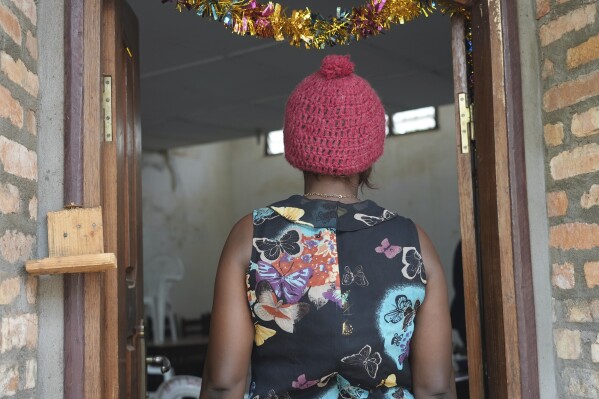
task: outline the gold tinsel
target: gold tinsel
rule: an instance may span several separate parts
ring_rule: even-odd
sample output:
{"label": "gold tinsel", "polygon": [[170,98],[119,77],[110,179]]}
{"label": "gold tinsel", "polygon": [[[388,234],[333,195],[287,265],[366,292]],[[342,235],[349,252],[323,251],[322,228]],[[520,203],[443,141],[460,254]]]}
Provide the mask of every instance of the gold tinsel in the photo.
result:
{"label": "gold tinsel", "polygon": [[178,10],[188,9],[196,11],[198,15],[222,22],[236,34],[272,38],[278,41],[286,40],[294,46],[304,45],[308,48],[322,49],[326,46],[343,45],[370,36],[377,35],[387,30],[393,25],[411,21],[420,16],[428,16],[433,10],[437,9],[444,13],[466,13],[466,9],[447,0],[370,0],[363,6],[346,10],[339,7],[336,16],[325,18],[319,14],[311,12],[309,8],[293,10],[288,14],[279,3],[260,4],[255,0],[176,0]]}

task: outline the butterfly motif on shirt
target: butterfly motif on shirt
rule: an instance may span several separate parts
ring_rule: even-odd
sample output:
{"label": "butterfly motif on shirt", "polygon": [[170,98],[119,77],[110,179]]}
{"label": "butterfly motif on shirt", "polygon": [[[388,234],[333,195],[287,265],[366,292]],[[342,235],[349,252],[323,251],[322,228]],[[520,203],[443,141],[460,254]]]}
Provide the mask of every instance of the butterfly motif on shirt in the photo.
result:
{"label": "butterfly motif on shirt", "polygon": [[301,374],[303,375],[298,376],[297,380],[292,382],[292,387],[298,389],[306,389],[311,387],[315,385],[320,381],[318,380],[307,380],[305,374]]}
{"label": "butterfly motif on shirt", "polygon": [[392,345],[399,346],[402,338],[404,336],[397,334],[399,333],[395,333],[393,339],[392,337],[391,343]]}
{"label": "butterfly motif on shirt", "polygon": [[288,392],[287,392],[277,395],[273,389],[271,389],[268,393],[265,399],[290,399],[290,396]]}
{"label": "butterfly motif on shirt", "polygon": [[272,209],[268,208],[262,208],[255,211],[254,210],[253,219],[254,225],[260,225],[266,221],[266,220],[270,220],[275,218],[279,216]]}
{"label": "butterfly motif on shirt", "polygon": [[386,237],[381,243],[381,245],[376,247],[375,250],[378,253],[384,253],[387,258],[391,259],[398,255],[402,250],[402,246],[392,245],[391,245],[389,241]]}
{"label": "butterfly motif on shirt", "polygon": [[403,388],[398,388],[392,395],[393,398],[396,399],[404,399],[405,397]]}
{"label": "butterfly motif on shirt", "polygon": [[377,352],[371,355],[372,349],[370,345],[365,345],[357,354],[353,354],[345,357],[341,359],[342,362],[347,364],[354,365],[359,365],[363,366],[368,374],[371,378],[375,378],[378,371],[378,368],[382,361],[381,355]]}
{"label": "butterfly motif on shirt", "polygon": [[370,392],[362,388],[356,386],[352,386],[349,381],[337,374],[337,385],[339,392],[339,398],[344,399],[360,399],[367,398]]}
{"label": "butterfly motif on shirt", "polygon": [[287,303],[297,303],[304,293],[309,280],[312,275],[313,271],[310,267],[307,267],[286,275],[282,275],[273,265],[262,261],[258,261],[258,267],[256,277],[257,282],[264,281],[264,280],[269,282],[275,293],[278,298],[284,297]]}
{"label": "butterfly motif on shirt", "polygon": [[403,256],[402,261],[404,265],[402,272],[403,276],[411,280],[418,276],[424,285],[427,283],[426,276],[422,260],[422,257],[417,250],[413,247],[405,247],[403,252]]}
{"label": "butterfly motif on shirt", "polygon": [[354,217],[357,220],[364,223],[368,226],[373,226],[377,224],[391,219],[397,215],[389,210],[384,210],[382,216],[374,216],[358,213],[355,214]]}
{"label": "butterfly motif on shirt", "polygon": [[403,318],[404,320],[406,310],[412,309],[412,302],[404,295],[396,295],[394,309],[389,312],[385,314],[384,319],[387,323],[398,324]]}
{"label": "butterfly motif on shirt", "polygon": [[420,300],[416,300],[415,304],[414,302],[414,307],[409,306],[404,310],[404,314],[403,329],[405,330],[412,324],[417,311],[420,305]]}
{"label": "butterfly motif on shirt", "polygon": [[276,334],[276,331],[272,329],[262,326],[258,324],[255,324],[255,335],[254,340],[257,346],[259,346],[263,345],[266,340],[270,338]]}
{"label": "butterfly motif on shirt", "polygon": [[254,313],[261,319],[265,321],[274,321],[284,332],[293,333],[295,324],[309,312],[309,304],[305,303],[283,304],[283,301],[278,299],[269,283],[265,281],[261,281],[257,287],[257,294],[258,301],[254,306]]}
{"label": "butterfly motif on shirt", "polygon": [[342,277],[342,285],[350,285],[354,283],[359,286],[368,286],[369,283],[364,273],[361,264],[355,267],[353,273],[349,266],[344,266],[344,273]]}
{"label": "butterfly motif on shirt", "polygon": [[258,251],[265,260],[272,261],[277,260],[281,254],[283,252],[289,255],[296,255],[300,253],[301,247],[299,243],[300,239],[300,233],[296,230],[289,230],[278,239],[273,240],[268,238],[254,238],[253,244]]}
{"label": "butterfly motif on shirt", "polygon": [[310,223],[300,220],[305,214],[304,210],[300,208],[290,207],[274,207],[273,205],[272,209],[287,219],[293,222],[311,227],[314,227],[314,225]]}

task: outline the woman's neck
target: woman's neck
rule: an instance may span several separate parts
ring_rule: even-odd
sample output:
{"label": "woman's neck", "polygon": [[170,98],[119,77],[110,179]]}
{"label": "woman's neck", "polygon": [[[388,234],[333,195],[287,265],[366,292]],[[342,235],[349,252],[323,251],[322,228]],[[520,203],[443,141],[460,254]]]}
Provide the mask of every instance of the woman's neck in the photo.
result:
{"label": "woman's neck", "polygon": [[[325,175],[306,175],[304,182],[304,194],[309,198],[316,198],[340,201],[346,203],[354,203],[359,201],[358,196],[358,176],[340,177]],[[342,196],[341,198],[325,197],[328,195]],[[308,194],[321,194],[319,195],[306,195]]]}

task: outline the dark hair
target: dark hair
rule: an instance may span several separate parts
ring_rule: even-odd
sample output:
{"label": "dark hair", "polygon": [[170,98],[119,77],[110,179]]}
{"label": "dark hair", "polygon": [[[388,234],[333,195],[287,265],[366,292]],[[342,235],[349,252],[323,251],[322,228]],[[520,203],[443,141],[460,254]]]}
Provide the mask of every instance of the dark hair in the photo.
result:
{"label": "dark hair", "polygon": [[[364,187],[371,189],[377,189],[377,187],[372,183],[371,179],[371,175],[373,170],[372,166],[367,169],[368,170],[363,171],[358,174],[358,187],[363,191]],[[316,173],[307,171],[303,171],[304,178],[309,177],[313,177],[317,179],[323,175]],[[349,176],[338,176],[338,177],[350,180],[349,179]]]}

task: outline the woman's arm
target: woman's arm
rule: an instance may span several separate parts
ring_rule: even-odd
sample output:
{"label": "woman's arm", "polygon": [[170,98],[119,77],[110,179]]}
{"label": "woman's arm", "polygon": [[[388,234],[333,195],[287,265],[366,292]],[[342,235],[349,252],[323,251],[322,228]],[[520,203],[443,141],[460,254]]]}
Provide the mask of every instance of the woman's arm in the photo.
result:
{"label": "woman's arm", "polygon": [[416,399],[433,398],[437,399],[446,398],[451,399],[455,398],[455,383],[453,379],[452,356],[452,340],[451,327],[446,280],[444,274],[443,269],[431,240],[422,229],[418,227],[421,250],[424,266],[426,270],[427,282],[425,298],[417,313],[415,321],[415,329],[411,345],[411,353],[410,357],[413,373],[413,388]]}
{"label": "woman's arm", "polygon": [[246,290],[246,271],[249,266],[252,248],[253,225],[252,216],[248,215],[240,220],[233,228],[226,242],[219,262],[215,285],[208,350],[204,371],[200,399],[242,399],[245,391],[253,341],[255,332],[248,305]]}

